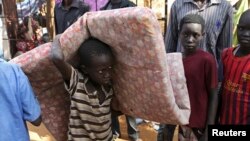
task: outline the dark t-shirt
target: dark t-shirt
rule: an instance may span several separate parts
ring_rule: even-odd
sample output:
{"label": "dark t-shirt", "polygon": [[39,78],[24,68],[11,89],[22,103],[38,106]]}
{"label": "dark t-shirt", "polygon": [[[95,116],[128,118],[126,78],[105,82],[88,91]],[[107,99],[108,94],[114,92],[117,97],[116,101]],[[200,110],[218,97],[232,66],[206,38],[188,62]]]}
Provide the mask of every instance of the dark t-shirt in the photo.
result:
{"label": "dark t-shirt", "polygon": [[112,4],[112,9],[116,9],[120,8],[121,2],[120,3]]}
{"label": "dark t-shirt", "polygon": [[110,0],[105,6],[100,9],[102,10],[115,9],[119,8],[134,7],[137,5],[132,2],[128,0],[121,0],[121,2],[116,4],[114,4],[112,5]]}
{"label": "dark t-shirt", "polygon": [[192,128],[205,128],[207,116],[208,104],[208,100],[209,92],[211,88],[217,88],[218,79],[217,78],[217,70],[216,63],[214,57],[210,54],[199,49],[195,53],[183,59],[183,61],[188,90],[190,99],[191,107],[191,114],[189,122],[189,126]]}
{"label": "dark t-shirt", "polygon": [[86,12],[89,11],[89,7],[82,2],[83,1],[77,0],[73,0],[73,1],[69,9],[65,9],[62,4],[63,3],[60,3],[56,5],[54,10],[55,18],[56,34],[60,34],[62,33],[71,25],[80,17]]}

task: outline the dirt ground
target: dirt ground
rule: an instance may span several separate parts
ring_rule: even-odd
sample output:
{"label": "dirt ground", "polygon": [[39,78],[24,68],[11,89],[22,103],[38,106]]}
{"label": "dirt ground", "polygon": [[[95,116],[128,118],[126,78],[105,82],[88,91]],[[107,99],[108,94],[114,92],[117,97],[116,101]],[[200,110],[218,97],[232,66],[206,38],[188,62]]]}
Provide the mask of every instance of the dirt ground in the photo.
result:
{"label": "dirt ground", "polygon": [[[28,124],[29,131],[30,135],[31,141],[56,141],[43,124],[41,126],[37,127],[33,126],[30,124]],[[150,123],[143,123],[139,125],[140,137],[143,141],[156,141],[157,133],[157,131],[152,128]],[[124,116],[121,116],[119,119],[121,131],[121,138],[120,138],[115,141],[128,141],[127,130],[126,130],[127,128],[125,118]],[[173,141],[177,141],[178,140],[177,135],[177,130],[176,130]]]}

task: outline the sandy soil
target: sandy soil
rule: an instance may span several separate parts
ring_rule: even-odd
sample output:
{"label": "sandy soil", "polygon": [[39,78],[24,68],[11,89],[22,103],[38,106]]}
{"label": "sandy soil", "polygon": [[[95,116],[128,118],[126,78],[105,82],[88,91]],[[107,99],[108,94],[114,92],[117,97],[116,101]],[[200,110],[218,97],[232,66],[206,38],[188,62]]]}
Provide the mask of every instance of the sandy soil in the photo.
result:
{"label": "sandy soil", "polygon": [[[56,141],[43,124],[41,126],[37,127],[33,126],[30,124],[28,124],[29,131],[30,135],[31,141]],[[143,123],[139,125],[140,137],[143,141],[156,141],[157,133],[151,126],[151,124],[147,123]],[[128,141],[127,130],[126,130],[127,128],[124,115],[119,118],[120,123],[121,133],[121,138],[120,138],[115,141]],[[177,131],[175,132],[174,141],[177,141]]]}

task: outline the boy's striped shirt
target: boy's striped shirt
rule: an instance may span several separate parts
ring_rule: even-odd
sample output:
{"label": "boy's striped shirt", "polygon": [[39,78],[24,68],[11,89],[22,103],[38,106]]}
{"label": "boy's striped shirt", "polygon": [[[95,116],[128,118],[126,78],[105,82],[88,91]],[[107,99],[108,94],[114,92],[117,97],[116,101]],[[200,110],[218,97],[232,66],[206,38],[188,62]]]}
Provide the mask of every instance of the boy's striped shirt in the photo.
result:
{"label": "boy's striped shirt", "polygon": [[233,53],[234,49],[235,48],[229,48],[228,50],[224,51],[222,56],[223,61],[224,79],[223,83],[222,104],[222,108],[220,122],[222,124],[250,124],[250,55],[243,57],[235,57]]}
{"label": "boy's striped shirt", "polygon": [[88,78],[72,68],[71,80],[69,86],[65,85],[67,89],[71,96],[70,116],[69,125],[68,141],[109,141],[112,139],[111,122],[111,115],[110,106],[113,93],[112,88],[106,95],[105,101],[101,104],[99,104],[99,100],[96,91],[92,93],[88,92],[86,88],[86,85],[88,81]]}

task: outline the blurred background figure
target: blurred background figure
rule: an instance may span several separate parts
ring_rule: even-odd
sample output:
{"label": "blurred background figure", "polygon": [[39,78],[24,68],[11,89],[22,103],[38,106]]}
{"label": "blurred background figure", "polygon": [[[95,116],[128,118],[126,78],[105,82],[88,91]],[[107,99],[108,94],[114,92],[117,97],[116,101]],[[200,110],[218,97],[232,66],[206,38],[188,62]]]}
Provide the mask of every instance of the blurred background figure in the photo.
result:
{"label": "blurred background figure", "polygon": [[81,0],[62,0],[62,2],[57,4],[56,5],[54,10],[55,22],[55,26],[56,34],[60,34],[62,33],[71,25],[80,17],[85,13],[89,11],[89,6],[88,6]]}

